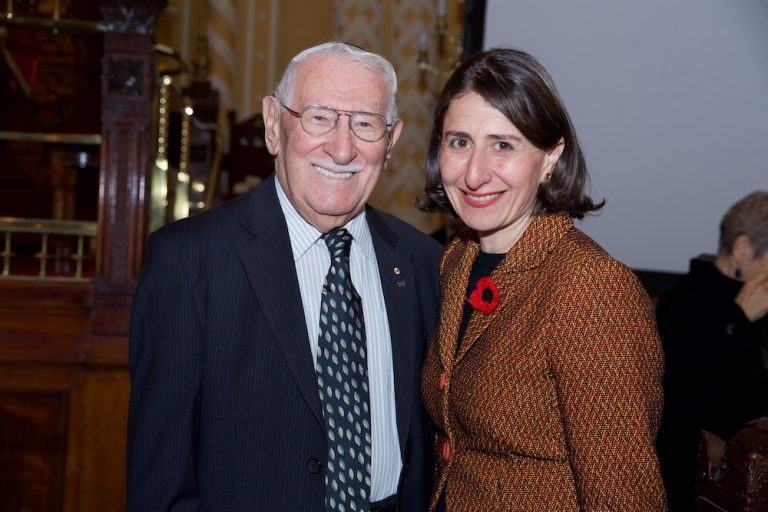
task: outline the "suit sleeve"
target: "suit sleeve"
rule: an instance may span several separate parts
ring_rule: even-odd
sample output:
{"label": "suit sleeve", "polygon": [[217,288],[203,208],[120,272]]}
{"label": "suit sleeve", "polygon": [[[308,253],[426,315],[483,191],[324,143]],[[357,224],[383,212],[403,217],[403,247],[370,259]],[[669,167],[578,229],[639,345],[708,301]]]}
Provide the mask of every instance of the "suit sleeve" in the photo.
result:
{"label": "suit sleeve", "polygon": [[144,266],[134,299],[131,322],[130,343],[130,361],[131,391],[129,404],[127,470],[127,512],[168,511],[198,511],[198,490],[195,465],[197,440],[198,391],[200,382],[200,321],[191,279],[178,244],[172,244],[159,232],[150,237]]}
{"label": "suit sleeve", "polygon": [[662,404],[661,380],[663,369],[663,357],[656,329],[652,304],[636,278],[625,266],[607,258],[600,258],[572,271],[556,295],[549,349],[570,460],[582,512],[620,510],[626,512],[646,512],[666,510],[665,496],[659,473],[655,445]]}

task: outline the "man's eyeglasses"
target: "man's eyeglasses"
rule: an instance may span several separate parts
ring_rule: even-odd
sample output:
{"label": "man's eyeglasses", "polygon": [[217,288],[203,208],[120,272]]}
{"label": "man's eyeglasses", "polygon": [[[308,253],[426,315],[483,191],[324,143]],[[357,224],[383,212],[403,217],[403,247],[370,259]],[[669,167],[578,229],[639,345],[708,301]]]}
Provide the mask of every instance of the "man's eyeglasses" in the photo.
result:
{"label": "man's eyeglasses", "polygon": [[350,129],[361,140],[369,142],[375,142],[381,139],[393,125],[387,122],[386,118],[379,114],[359,111],[353,112],[333,109],[325,106],[313,105],[306,106],[298,113],[281,102],[279,103],[291,114],[300,119],[301,126],[309,135],[320,136],[328,133],[335,128],[341,115],[348,116]]}

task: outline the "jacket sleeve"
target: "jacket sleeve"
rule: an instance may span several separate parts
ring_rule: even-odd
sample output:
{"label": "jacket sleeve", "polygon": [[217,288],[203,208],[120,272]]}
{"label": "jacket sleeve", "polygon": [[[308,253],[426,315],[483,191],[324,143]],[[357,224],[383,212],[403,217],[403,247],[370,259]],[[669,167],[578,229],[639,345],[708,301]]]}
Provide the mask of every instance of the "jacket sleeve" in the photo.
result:
{"label": "jacket sleeve", "polygon": [[631,271],[616,261],[606,257],[591,260],[571,270],[553,297],[554,306],[548,349],[555,378],[569,458],[574,476],[581,511],[621,510],[625,512],[646,512],[666,510],[664,491],[659,474],[655,443],[662,405],[661,381],[663,370],[663,356],[656,328],[653,307],[644,289]]}
{"label": "jacket sleeve", "polygon": [[199,506],[195,463],[197,439],[197,399],[200,380],[200,328],[191,281],[182,261],[179,249],[157,232],[150,236],[144,267],[134,299],[131,323],[129,358],[130,362],[131,390],[129,405],[127,466],[127,508],[128,512],[165,511],[197,511]]}

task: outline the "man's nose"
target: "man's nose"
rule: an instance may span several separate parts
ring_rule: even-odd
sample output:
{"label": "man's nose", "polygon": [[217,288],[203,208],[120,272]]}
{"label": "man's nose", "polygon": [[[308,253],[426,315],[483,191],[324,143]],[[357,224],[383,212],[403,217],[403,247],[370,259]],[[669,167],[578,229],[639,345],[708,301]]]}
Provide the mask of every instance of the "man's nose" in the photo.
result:
{"label": "man's nose", "polygon": [[340,114],[335,127],[329,134],[330,137],[325,146],[325,150],[333,159],[337,164],[346,164],[352,162],[357,155],[356,143],[358,139],[351,130],[348,114]]}

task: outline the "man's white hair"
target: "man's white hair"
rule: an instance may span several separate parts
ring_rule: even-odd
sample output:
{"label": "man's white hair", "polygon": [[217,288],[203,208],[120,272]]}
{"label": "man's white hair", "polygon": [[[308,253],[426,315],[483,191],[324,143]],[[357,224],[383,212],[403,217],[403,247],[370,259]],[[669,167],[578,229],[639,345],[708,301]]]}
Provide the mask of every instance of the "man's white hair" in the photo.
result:
{"label": "man's white hair", "polygon": [[392,123],[397,116],[396,96],[397,90],[397,81],[396,74],[392,65],[388,60],[377,54],[347,43],[337,42],[327,42],[305,49],[294,57],[287,66],[274,94],[276,98],[284,104],[288,105],[292,102],[297,73],[302,62],[317,56],[332,56],[358,63],[370,70],[381,74],[390,90],[389,106],[386,114],[387,122]]}

